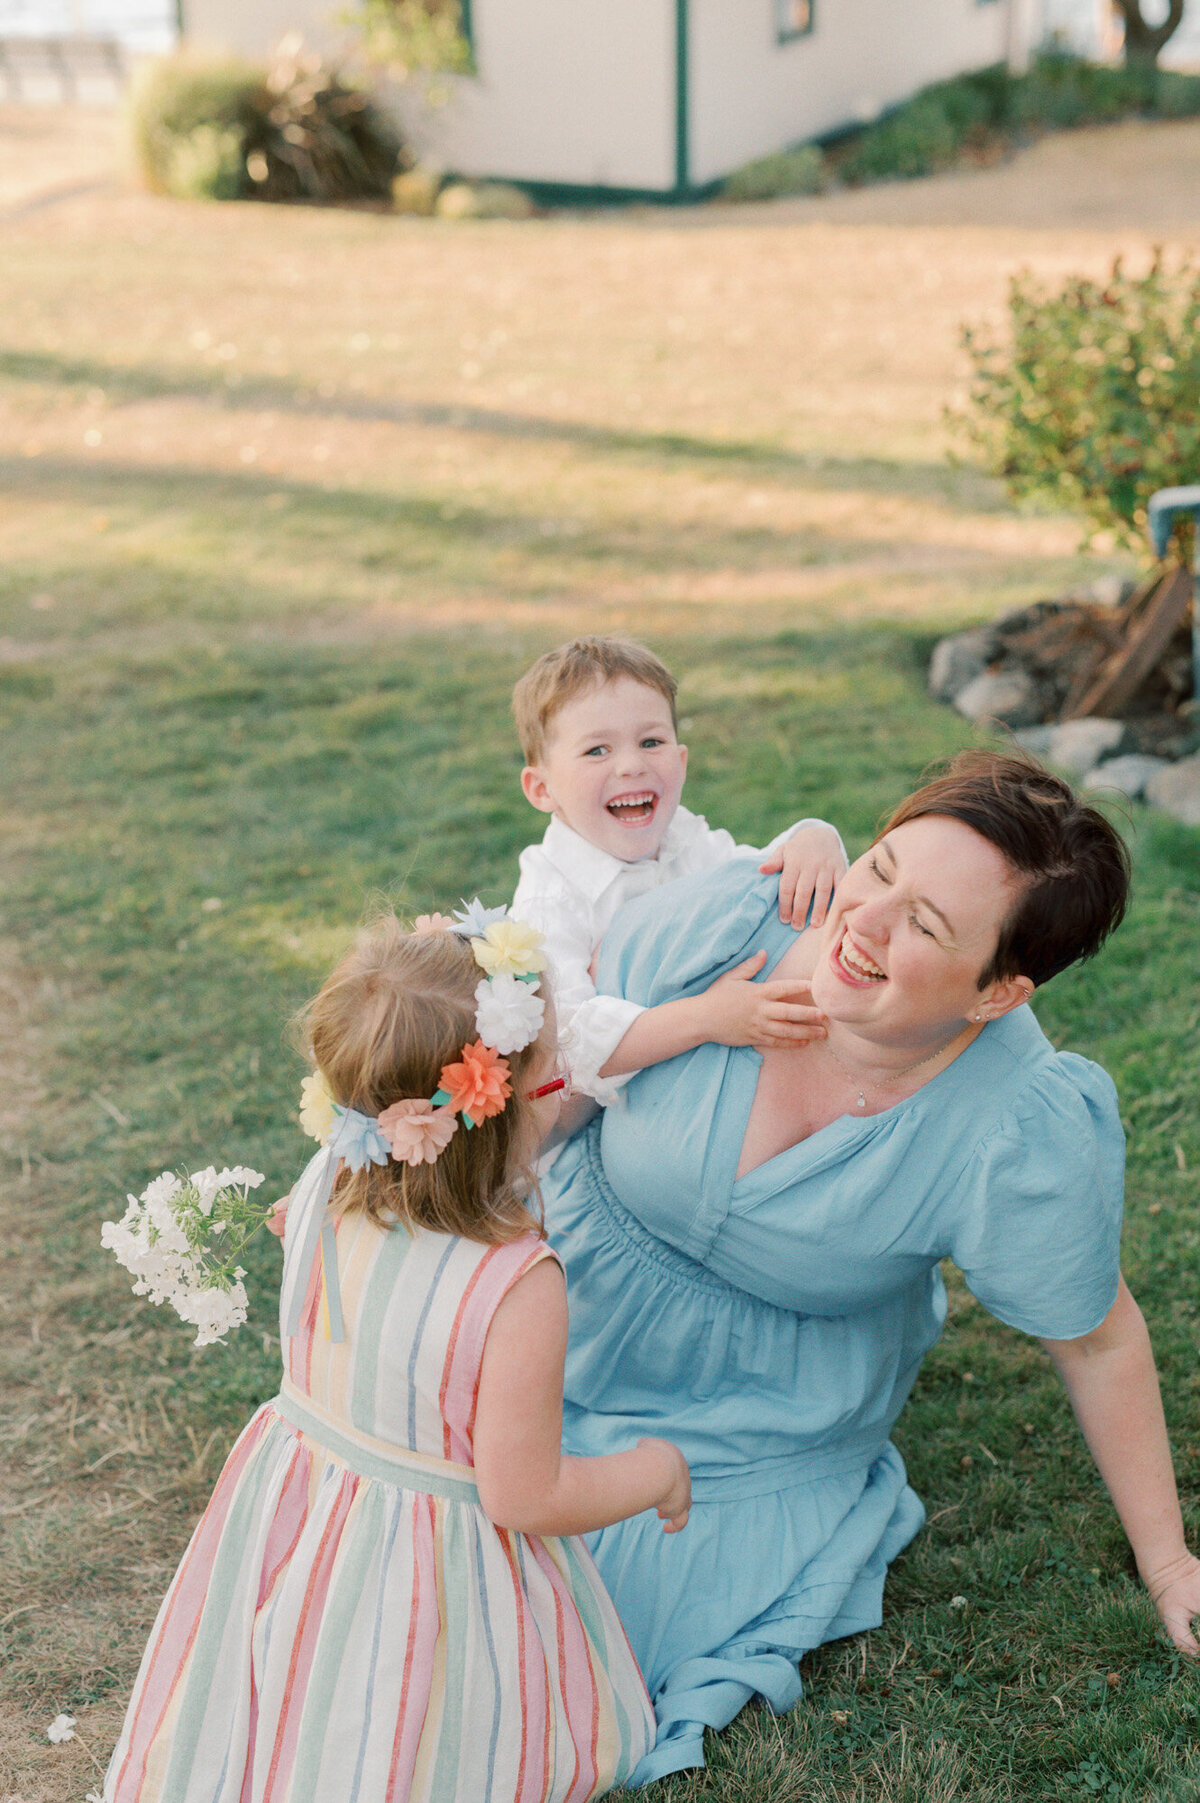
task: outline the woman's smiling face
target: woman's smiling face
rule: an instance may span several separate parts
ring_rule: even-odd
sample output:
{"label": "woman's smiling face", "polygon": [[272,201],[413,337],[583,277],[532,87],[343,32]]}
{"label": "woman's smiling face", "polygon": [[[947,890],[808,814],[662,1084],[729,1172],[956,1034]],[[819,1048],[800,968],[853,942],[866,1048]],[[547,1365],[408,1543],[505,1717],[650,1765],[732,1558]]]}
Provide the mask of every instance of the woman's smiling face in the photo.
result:
{"label": "woman's smiling face", "polygon": [[1019,879],[1001,852],[971,828],[949,816],[928,815],[893,828],[850,867],[838,886],[829,919],[822,932],[812,984],[813,1002],[832,1019],[866,1031],[882,1043],[922,1045],[981,1015],[986,1021],[1027,999],[1033,987],[1024,977],[1000,979],[980,989],[977,981],[993,957],[1001,928],[1019,893]]}

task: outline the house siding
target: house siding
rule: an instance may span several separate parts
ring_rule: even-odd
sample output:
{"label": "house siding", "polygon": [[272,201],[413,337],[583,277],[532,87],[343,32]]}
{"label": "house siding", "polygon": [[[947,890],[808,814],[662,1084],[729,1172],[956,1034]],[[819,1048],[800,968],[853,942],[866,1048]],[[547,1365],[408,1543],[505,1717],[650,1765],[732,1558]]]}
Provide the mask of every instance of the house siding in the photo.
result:
{"label": "house siding", "polygon": [[446,105],[427,109],[413,92],[400,97],[398,105],[415,143],[444,165],[464,174],[598,188],[669,190],[675,181],[675,0],[486,0],[472,0],[472,30],[477,76],[452,81]]}
{"label": "house siding", "polygon": [[704,185],[749,160],[847,124],[867,120],[929,82],[1005,58],[1008,8],[1002,0],[870,0],[818,0],[813,33],[779,43],[772,0],[691,0],[690,135],[692,185]]}

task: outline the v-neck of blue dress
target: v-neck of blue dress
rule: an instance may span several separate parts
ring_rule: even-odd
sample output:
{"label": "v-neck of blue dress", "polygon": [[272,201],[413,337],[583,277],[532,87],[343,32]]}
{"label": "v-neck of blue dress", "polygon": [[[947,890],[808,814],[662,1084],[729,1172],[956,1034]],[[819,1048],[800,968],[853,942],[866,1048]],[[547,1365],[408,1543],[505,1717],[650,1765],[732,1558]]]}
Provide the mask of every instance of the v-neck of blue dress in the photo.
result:
{"label": "v-neck of blue dress", "polygon": [[[837,1316],[873,1305],[912,1282],[947,1254],[981,1277],[981,1300],[1014,1325],[1051,1337],[1069,1337],[1096,1324],[1097,1297],[1116,1295],[1111,1252],[1120,1217],[1123,1141],[1111,1083],[1097,1065],[1051,1047],[1028,1006],[988,1025],[944,1071],[887,1110],[871,1116],[844,1116],[737,1178],[736,1168],[762,1062],[753,1050],[710,1044],[636,1074],[599,1126],[602,1174],[615,1199],[643,1228],[719,1278],[774,1306]],[[604,944],[599,972],[602,987],[648,1005],[706,989],[721,972],[762,949],[770,971],[796,935],[778,919],[774,882],[741,865],[670,885],[622,910]],[[1045,1300],[1026,1310],[1015,1297],[1028,1277],[1001,1278],[1003,1267],[1039,1261],[1054,1233],[1076,1238],[1079,1258],[1057,1259],[1061,1304],[1053,1306],[1051,1278],[1032,1286]],[[1075,1287],[1088,1244],[1101,1279]]]}

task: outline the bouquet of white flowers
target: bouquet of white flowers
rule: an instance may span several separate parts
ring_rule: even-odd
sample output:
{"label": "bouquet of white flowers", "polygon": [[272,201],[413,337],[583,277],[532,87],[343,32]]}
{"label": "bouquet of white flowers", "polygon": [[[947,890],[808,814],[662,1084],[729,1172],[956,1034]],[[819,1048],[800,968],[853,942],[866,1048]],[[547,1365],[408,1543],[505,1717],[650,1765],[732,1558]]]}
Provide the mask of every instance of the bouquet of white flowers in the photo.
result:
{"label": "bouquet of white flowers", "polygon": [[100,1241],[134,1277],[134,1294],[147,1295],[156,1306],[167,1301],[184,1321],[197,1328],[196,1346],[224,1342],[224,1336],[247,1318],[247,1296],[242,1282],[245,1272],[237,1262],[247,1242],[272,1214],[272,1207],[252,1200],[249,1193],[265,1181],[263,1174],[242,1166],[216,1170],[213,1166],[186,1176],[164,1171],[137,1198],[128,1195],[128,1206],[120,1222],[104,1222]]}

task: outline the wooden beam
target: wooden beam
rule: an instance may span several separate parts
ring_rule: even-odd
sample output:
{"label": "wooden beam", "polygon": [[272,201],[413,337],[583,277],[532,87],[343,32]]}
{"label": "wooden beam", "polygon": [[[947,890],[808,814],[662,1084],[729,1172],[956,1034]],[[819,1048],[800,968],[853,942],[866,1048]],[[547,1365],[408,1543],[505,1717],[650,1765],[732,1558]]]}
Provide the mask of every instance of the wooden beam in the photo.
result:
{"label": "wooden beam", "polygon": [[1084,694],[1064,711],[1064,718],[1116,715],[1125,707],[1168,648],[1172,639],[1187,619],[1192,600],[1193,584],[1191,573],[1176,564],[1159,579],[1152,594],[1147,597],[1122,646],[1107,658]]}

